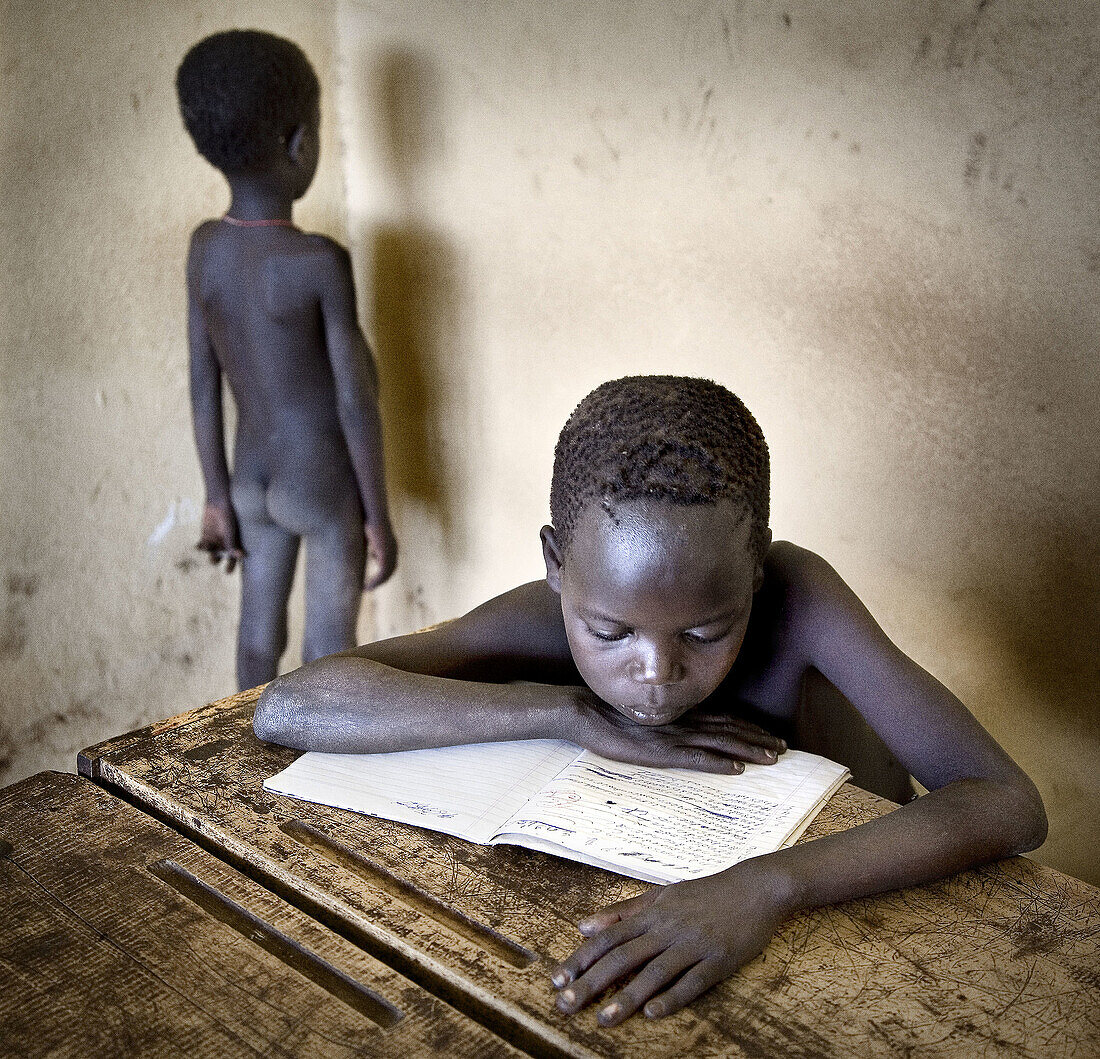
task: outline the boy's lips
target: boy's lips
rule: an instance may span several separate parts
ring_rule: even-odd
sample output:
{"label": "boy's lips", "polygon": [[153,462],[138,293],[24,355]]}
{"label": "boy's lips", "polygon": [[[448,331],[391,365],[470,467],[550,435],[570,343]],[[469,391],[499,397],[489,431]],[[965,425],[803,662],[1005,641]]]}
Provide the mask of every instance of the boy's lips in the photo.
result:
{"label": "boy's lips", "polygon": [[678,705],[674,706],[670,704],[633,706],[625,703],[618,703],[617,709],[639,723],[648,726],[657,726],[669,723],[683,714],[684,708]]}

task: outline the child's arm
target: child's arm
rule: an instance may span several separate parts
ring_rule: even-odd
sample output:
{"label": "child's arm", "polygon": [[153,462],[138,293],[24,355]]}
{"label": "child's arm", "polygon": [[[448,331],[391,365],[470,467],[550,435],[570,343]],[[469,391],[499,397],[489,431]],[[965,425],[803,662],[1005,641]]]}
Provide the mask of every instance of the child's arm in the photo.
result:
{"label": "child's arm", "polygon": [[397,545],[391,525],[384,475],[382,430],[378,404],[378,376],[372,353],[358,324],[351,262],[347,250],[327,240],[320,298],[326,345],[336,385],[339,420],[350,454],[364,511],[368,553],[375,561],[375,569],[365,582],[366,590],[373,589],[388,579],[396,567]]}
{"label": "child's arm", "polygon": [[214,564],[226,557],[226,571],[231,572],[244,553],[240,540],[237,521],[230,499],[230,479],[225,449],[222,395],[222,370],[207,329],[198,294],[199,256],[197,234],[192,239],[187,266],[188,308],[188,332],[190,356],[190,389],[194,433],[206,494],[200,539],[196,547],[208,552]]}
{"label": "child's arm", "polygon": [[988,861],[1036,848],[1045,837],[1046,821],[1041,799],[1029,779],[947,689],[893,645],[857,598],[825,561],[801,549],[790,557],[797,570],[792,634],[804,644],[804,664],[816,666],[850,699],[901,762],[931,792],[885,816],[846,831],[744,862],[715,876],[655,889],[636,899],[609,906],[580,925],[589,939],[554,974],[561,1010],[574,1011],[593,1001],[613,982],[635,975],[599,1012],[600,1022],[612,1026],[642,1008],[651,1018],[673,1012],[759,954],[783,919],[799,910],[926,882]]}
{"label": "child's arm", "polygon": [[497,597],[461,618],[421,633],[372,643],[343,654],[321,658],[271,681],[259,699],[253,723],[259,738],[298,748],[331,752],[372,753],[514,739],[563,738],[608,757],[632,763],[726,773],[743,771],[742,761],[772,762],[785,745],[753,724],[731,717],[685,717],[675,724],[649,728],[621,718],[579,682],[564,635],[558,598],[544,582],[535,582]]}

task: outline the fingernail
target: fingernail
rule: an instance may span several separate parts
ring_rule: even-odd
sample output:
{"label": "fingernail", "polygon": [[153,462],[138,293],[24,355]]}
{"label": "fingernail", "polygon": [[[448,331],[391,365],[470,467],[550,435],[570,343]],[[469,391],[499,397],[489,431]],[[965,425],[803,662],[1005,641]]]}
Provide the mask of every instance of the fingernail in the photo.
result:
{"label": "fingernail", "polygon": [[766,750],[765,755],[769,760],[774,761],[777,759],[777,755],[776,751],[772,750]]}
{"label": "fingernail", "polygon": [[656,1018],[661,1016],[664,1011],[663,1006],[657,1002],[651,1002],[645,1006],[644,1011],[645,1016],[651,1018]]}
{"label": "fingernail", "polygon": [[618,1017],[621,1011],[621,1005],[615,1002],[608,1005],[599,1012],[599,1019],[602,1021],[608,1021]]}
{"label": "fingernail", "polygon": [[552,976],[551,980],[555,987],[560,988],[568,984],[572,978],[565,970],[557,970]]}
{"label": "fingernail", "polygon": [[576,994],[574,990],[570,989],[567,989],[560,994],[561,1001],[570,1006],[576,1002]]}
{"label": "fingernail", "polygon": [[779,742],[780,742],[780,746],[782,750],[786,750],[788,747],[788,743],[787,745],[786,741],[781,739]]}

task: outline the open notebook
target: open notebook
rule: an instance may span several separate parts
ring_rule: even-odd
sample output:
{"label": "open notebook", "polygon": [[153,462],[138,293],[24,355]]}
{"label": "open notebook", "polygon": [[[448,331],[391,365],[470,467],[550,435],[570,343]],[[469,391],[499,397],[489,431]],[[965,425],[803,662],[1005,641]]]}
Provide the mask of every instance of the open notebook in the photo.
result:
{"label": "open notebook", "polygon": [[793,844],[849,774],[846,767],[814,754],[789,750],[773,765],[746,764],[743,774],[732,776],[622,764],[561,741],[534,740],[480,744],[375,755],[306,753],[263,785],[269,791],[433,829],[483,844],[510,843],[566,857],[649,882],[666,883],[713,874],[739,861]]}

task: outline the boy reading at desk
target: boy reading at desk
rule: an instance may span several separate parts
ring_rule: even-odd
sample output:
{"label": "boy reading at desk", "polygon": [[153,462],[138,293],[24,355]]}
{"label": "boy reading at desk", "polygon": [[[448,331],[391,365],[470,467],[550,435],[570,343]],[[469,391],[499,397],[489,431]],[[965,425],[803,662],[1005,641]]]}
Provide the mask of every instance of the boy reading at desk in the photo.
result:
{"label": "boy reading at desk", "polygon": [[789,542],[772,542],[769,526],[769,459],[762,431],[740,400],[718,384],[695,378],[633,377],[603,384],[580,403],[561,432],[555,454],[550,506],[553,525],[541,529],[547,579],[516,588],[448,624],[316,661],[269,684],[253,719],[258,737],[299,748],[366,753],[523,738],[561,738],[623,762],[731,773],[743,771],[741,762],[774,763],[787,745],[751,719],[780,731],[796,717],[801,683],[814,667],[849,699],[897,759],[931,792],[886,815],[846,831],[741,862],[715,875],[660,887],[597,912],[579,925],[588,940],[552,974],[561,1010],[576,1012],[616,983],[624,983],[597,1013],[603,1025],[614,1025],[641,1009],[649,1018],[671,1014],[760,952],[784,918],[801,909],[924,882],[989,860],[1033,849],[1045,836],[1044,806],[1029,779],[950,692],[895,646],[826,560]]}
{"label": "boy reading at desk", "polygon": [[[300,232],[292,223],[292,204],[308,190],[318,162],[319,84],[309,61],[293,42],[259,31],[227,31],[209,36],[189,50],[176,75],[183,120],[200,153],[226,176],[231,190],[230,208],[221,219],[204,221],[192,235],[187,267],[191,390],[195,436],[207,495],[198,547],[231,570],[241,561],[241,610],[237,649],[239,687],[251,687],[273,678],[287,639],[287,606],[300,540],[306,540],[304,657],[307,661],[354,645],[361,593],[386,581],[396,565],[396,551],[384,482],[376,368],[358,323],[349,255],[328,237]],[[228,470],[223,432],[222,383],[224,373],[238,409],[232,475]],[[376,565],[364,586],[368,554]]]}

